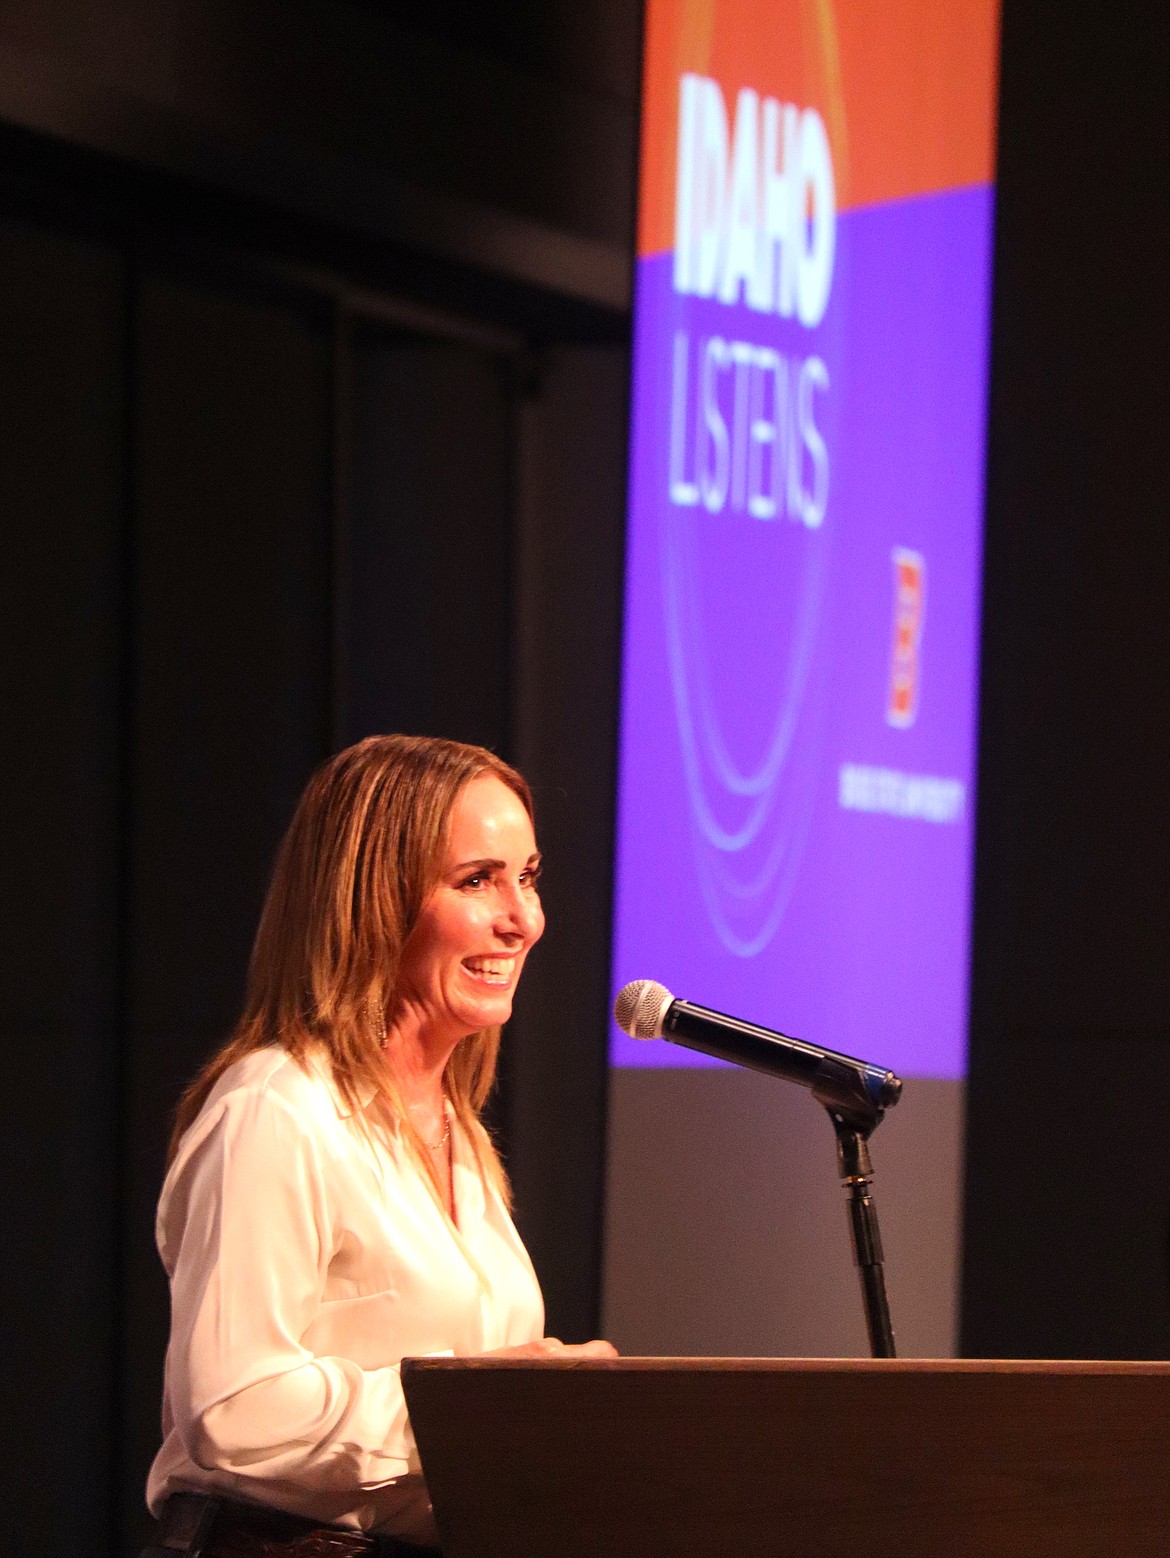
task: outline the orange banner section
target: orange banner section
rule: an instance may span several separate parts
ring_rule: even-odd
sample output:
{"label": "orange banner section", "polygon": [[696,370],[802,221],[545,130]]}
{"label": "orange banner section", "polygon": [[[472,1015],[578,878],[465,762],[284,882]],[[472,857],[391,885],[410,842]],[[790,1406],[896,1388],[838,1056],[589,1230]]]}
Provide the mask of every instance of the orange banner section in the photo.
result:
{"label": "orange banner section", "polygon": [[830,141],[839,210],[993,181],[1000,0],[647,0],[638,249],[643,255],[673,248],[679,79],[687,71],[718,80],[731,118],[741,87],[821,112]]}

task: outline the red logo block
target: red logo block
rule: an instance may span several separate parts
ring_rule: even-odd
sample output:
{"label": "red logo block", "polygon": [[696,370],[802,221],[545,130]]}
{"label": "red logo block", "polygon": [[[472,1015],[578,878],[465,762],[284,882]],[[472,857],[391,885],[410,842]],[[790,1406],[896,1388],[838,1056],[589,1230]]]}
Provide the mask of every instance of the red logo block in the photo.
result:
{"label": "red logo block", "polygon": [[907,728],[913,725],[917,716],[919,691],[919,654],[925,607],[925,561],[921,553],[896,547],[892,553],[894,576],[894,620],[886,722],[897,728]]}

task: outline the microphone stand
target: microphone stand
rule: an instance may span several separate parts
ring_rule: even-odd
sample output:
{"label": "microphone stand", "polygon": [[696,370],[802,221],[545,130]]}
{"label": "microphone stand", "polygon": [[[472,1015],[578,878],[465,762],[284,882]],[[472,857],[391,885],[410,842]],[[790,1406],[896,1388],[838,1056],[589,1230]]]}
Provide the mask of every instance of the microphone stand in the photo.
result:
{"label": "microphone stand", "polygon": [[850,1228],[855,1261],[861,1282],[871,1354],[874,1358],[894,1358],[896,1351],[884,1276],[883,1255],[876,1208],[871,1192],[873,1172],[867,1141],[885,1112],[873,1102],[855,1068],[826,1055],[812,1087],[813,1096],[827,1109],[836,1133],[839,1175],[847,1195]]}

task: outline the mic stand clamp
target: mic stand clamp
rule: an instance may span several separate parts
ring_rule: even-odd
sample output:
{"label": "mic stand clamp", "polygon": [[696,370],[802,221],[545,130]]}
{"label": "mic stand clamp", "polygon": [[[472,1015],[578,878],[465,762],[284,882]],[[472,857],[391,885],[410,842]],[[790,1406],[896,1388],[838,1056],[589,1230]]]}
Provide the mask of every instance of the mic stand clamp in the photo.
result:
{"label": "mic stand clamp", "polygon": [[871,1100],[855,1071],[827,1058],[811,1091],[828,1112],[836,1133],[839,1174],[846,1191],[853,1249],[862,1287],[871,1355],[876,1358],[895,1358],[895,1344],[884,1277],[883,1254],[876,1208],[871,1193],[873,1171],[867,1139],[882,1118],[885,1111]]}

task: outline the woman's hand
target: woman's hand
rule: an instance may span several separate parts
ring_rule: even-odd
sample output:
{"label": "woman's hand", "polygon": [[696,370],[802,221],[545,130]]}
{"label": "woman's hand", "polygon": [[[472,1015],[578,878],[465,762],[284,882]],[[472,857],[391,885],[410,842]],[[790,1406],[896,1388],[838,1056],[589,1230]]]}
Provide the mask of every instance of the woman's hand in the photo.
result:
{"label": "woman's hand", "polygon": [[527,1343],[493,1350],[480,1355],[484,1357],[525,1359],[566,1358],[612,1359],[619,1355],[611,1343],[599,1339],[580,1344],[566,1344],[554,1337],[544,1337]]}

